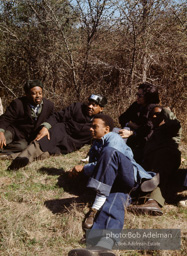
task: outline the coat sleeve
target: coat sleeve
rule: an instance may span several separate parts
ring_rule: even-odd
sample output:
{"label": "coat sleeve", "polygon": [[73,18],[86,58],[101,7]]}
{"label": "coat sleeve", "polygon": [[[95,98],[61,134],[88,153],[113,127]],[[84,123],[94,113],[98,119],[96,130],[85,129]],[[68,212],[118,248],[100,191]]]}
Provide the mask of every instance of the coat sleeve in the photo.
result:
{"label": "coat sleeve", "polygon": [[72,118],[72,114],[74,110],[76,107],[76,103],[73,104],[62,110],[57,112],[55,112],[48,118],[46,122],[50,124],[52,126],[53,126],[57,123],[60,123],[65,122],[71,119]]}
{"label": "coat sleeve", "polygon": [[19,106],[20,104],[19,99],[15,99],[17,100],[12,101],[8,107],[7,108],[4,114],[0,116],[0,128],[6,130],[8,126],[9,126],[16,121],[19,116],[20,107]]}
{"label": "coat sleeve", "polygon": [[48,100],[49,104],[48,115],[48,119],[54,112],[54,103]]}
{"label": "coat sleeve", "polygon": [[180,143],[182,136],[182,128],[180,122],[178,121],[176,115],[168,108],[163,108],[164,114],[166,117],[166,123],[168,119],[169,120],[177,120],[177,121],[174,122],[176,127],[178,126],[177,130],[179,131],[175,132],[173,132],[177,135],[175,136],[174,134],[174,139],[178,145]]}
{"label": "coat sleeve", "polygon": [[135,101],[124,113],[120,115],[119,120],[119,122],[122,128],[125,127],[126,123],[133,120],[135,115],[137,115],[137,114],[139,107],[137,103]]}
{"label": "coat sleeve", "polygon": [[176,119],[172,119],[174,120],[167,120],[167,122],[159,127],[160,131],[160,132],[162,135],[163,136],[167,138],[172,138],[178,136],[178,133],[181,127],[180,122]]}

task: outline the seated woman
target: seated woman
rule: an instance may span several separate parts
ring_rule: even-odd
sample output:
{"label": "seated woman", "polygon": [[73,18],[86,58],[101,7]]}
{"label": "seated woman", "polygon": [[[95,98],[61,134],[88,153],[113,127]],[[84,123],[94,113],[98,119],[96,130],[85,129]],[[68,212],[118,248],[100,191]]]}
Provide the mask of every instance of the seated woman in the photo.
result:
{"label": "seated woman", "polygon": [[149,112],[150,112],[150,104],[157,104],[160,102],[159,98],[158,89],[155,85],[146,82],[139,85],[137,95],[137,99],[119,118],[119,122],[121,126],[123,129],[119,130],[119,134],[124,138],[128,138],[127,142],[128,146],[130,146],[133,151],[136,162],[137,160],[140,164],[141,163],[142,155],[142,150],[145,144],[145,138],[149,133],[151,129],[151,127],[147,124]]}

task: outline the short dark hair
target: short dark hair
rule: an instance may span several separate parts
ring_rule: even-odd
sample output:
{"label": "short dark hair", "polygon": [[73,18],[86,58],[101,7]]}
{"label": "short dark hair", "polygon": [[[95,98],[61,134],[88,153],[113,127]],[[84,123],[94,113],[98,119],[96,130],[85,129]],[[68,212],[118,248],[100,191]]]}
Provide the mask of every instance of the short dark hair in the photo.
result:
{"label": "short dark hair", "polygon": [[108,125],[109,127],[111,132],[113,130],[114,126],[114,122],[112,118],[110,116],[100,113],[101,114],[96,114],[94,117],[94,119],[102,119],[107,127]]}
{"label": "short dark hair", "polygon": [[43,85],[41,81],[39,80],[29,80],[25,83],[24,88],[25,93],[28,93],[29,92],[31,88],[36,87],[41,87],[43,90]]}
{"label": "short dark hair", "polygon": [[138,89],[142,89],[146,105],[147,104],[158,104],[160,102],[158,90],[157,86],[153,84],[147,82],[143,82],[145,83],[140,84],[138,88]]}

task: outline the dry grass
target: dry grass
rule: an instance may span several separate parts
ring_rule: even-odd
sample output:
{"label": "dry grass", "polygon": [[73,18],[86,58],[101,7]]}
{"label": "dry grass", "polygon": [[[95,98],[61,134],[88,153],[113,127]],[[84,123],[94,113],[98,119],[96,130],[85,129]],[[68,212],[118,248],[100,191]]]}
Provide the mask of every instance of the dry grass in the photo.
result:
{"label": "dry grass", "polygon": [[[41,161],[37,161],[22,169],[16,172],[10,172],[6,170],[11,161],[1,161],[0,166],[0,255],[9,256],[33,256],[37,255],[42,256],[51,256],[66,255],[71,248],[85,247],[80,241],[83,235],[82,226],[82,222],[84,215],[88,210],[88,204],[83,203],[75,192],[75,183],[68,184],[63,173],[76,164],[78,164],[81,158],[85,157],[89,146],[85,146],[84,148],[77,152],[64,156],[54,157]],[[169,255],[186,255],[186,237],[187,229],[186,222],[187,209],[182,208],[172,205],[166,205],[163,210],[165,214],[161,217],[143,216],[136,216],[131,213],[126,214],[125,228],[178,228],[182,230],[182,245],[180,251],[116,251],[116,256],[131,255],[160,255],[164,256]],[[184,161],[181,167],[186,168],[186,148],[183,144],[182,148]],[[82,186],[78,188],[82,192]],[[183,191],[182,196],[187,195]]]}

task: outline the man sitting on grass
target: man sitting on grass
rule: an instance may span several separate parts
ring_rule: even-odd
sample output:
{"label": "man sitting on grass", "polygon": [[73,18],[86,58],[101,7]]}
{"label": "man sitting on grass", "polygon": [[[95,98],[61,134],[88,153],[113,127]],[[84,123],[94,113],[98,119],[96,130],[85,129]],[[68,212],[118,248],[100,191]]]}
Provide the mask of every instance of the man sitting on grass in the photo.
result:
{"label": "man sitting on grass", "polygon": [[[114,126],[113,121],[108,115],[101,114],[95,116],[92,125],[91,130],[94,141],[89,153],[90,159],[90,163],[86,164],[84,167],[79,165],[70,170],[70,174],[75,176],[82,172],[89,177],[87,187],[95,190],[97,195],[88,215],[83,224],[83,228],[86,230],[90,228],[94,235],[94,230],[111,230],[111,233],[114,229],[121,233],[124,223],[125,208],[130,202],[130,194],[135,192],[140,185],[143,179],[146,180],[151,179],[156,174],[147,172],[134,160],[132,152],[118,133],[111,132]],[[100,255],[115,255],[107,250],[111,250],[116,241],[111,239],[106,239],[106,237],[101,237],[95,244],[93,241],[93,247],[89,249],[75,249],[70,251],[68,255],[71,256],[81,256]]]}
{"label": "man sitting on grass", "polygon": [[0,158],[6,158],[6,154],[8,155],[16,152],[20,152],[26,148],[31,141],[35,138],[38,133],[40,129],[41,124],[48,119],[53,112],[54,108],[54,104],[50,101],[44,98],[43,97],[43,84],[38,80],[28,80],[24,86],[25,96],[16,99],[11,102],[4,114],[0,116],[0,151],[1,153]]}
{"label": "man sitting on grass", "polygon": [[79,149],[85,145],[91,143],[91,135],[90,128],[92,121],[93,117],[97,114],[102,112],[107,100],[104,96],[92,94],[88,99],[88,104],[78,102],[73,104],[66,108],[60,111],[55,113],[44,123],[43,122],[43,127],[38,134],[33,142],[20,154],[15,158],[11,164],[8,169],[15,170],[25,166],[29,163],[38,158],[45,156],[60,154],[66,154],[74,151]]}

